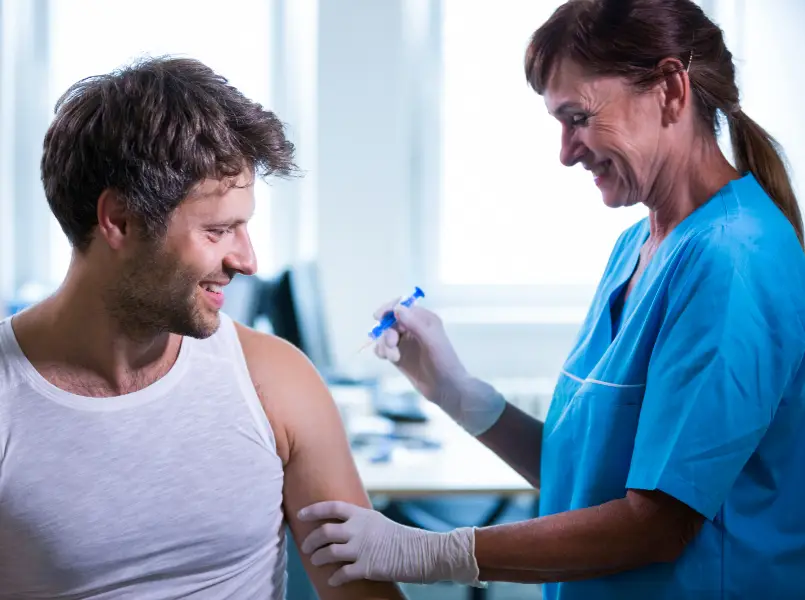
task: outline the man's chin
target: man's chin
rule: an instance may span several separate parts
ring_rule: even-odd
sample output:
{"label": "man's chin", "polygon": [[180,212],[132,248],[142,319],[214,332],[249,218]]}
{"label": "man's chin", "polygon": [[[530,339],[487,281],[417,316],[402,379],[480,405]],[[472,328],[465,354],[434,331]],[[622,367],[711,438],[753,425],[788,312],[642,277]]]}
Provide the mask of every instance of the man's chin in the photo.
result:
{"label": "man's chin", "polygon": [[216,333],[220,326],[220,315],[216,313],[212,316],[205,316],[204,323],[197,323],[194,333],[188,334],[191,337],[198,339],[205,339],[210,337]]}
{"label": "man's chin", "polygon": [[218,311],[204,311],[203,314],[196,313],[191,318],[179,323],[174,323],[170,329],[172,333],[197,339],[206,339],[216,333],[220,326],[220,315]]}

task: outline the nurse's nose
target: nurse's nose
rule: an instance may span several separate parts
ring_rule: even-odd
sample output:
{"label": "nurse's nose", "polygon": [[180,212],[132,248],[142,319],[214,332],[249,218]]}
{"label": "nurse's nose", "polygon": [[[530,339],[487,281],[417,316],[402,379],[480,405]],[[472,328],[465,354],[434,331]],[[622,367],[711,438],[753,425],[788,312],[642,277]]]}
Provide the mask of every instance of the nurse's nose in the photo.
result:
{"label": "nurse's nose", "polygon": [[562,136],[560,152],[560,162],[565,166],[573,166],[578,163],[587,151],[586,146],[580,141],[576,130],[563,124],[562,131]]}

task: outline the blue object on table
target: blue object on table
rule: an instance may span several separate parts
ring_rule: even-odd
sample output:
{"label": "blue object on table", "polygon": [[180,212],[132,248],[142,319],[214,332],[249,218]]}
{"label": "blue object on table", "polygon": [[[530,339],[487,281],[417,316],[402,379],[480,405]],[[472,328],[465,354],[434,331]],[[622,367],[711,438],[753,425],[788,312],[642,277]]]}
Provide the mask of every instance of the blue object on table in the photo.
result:
{"label": "blue object on table", "polygon": [[416,391],[389,392],[377,390],[372,400],[372,406],[375,413],[396,423],[422,423],[427,421],[428,417],[423,407],[423,398]]}
{"label": "blue object on table", "polygon": [[362,433],[351,436],[350,442],[353,448],[367,448],[372,452],[367,459],[373,463],[390,462],[393,451],[396,447],[419,450],[434,450],[441,447],[441,442],[419,435],[411,435],[395,433]]}

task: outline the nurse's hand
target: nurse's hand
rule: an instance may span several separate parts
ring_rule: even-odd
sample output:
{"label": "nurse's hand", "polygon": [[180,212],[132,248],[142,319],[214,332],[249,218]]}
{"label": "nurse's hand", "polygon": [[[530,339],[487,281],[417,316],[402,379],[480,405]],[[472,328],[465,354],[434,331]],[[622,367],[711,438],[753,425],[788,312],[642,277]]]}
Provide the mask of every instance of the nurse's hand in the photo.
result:
{"label": "nurse's hand", "polygon": [[440,581],[451,581],[480,587],[478,566],[474,554],[474,528],[461,528],[445,533],[437,533],[398,524],[376,511],[339,501],[325,501],[304,508],[297,514],[300,521],[318,521],[323,523],[308,535],[300,545],[300,552],[311,555],[311,563],[316,566],[337,563],[343,565],[329,580],[330,585],[336,586],[358,579],[412,583],[434,583]]}
{"label": "nurse's hand", "polygon": [[377,356],[395,364],[421,394],[433,402],[440,405],[454,397],[469,378],[468,374],[447,336],[441,320],[436,314],[420,306],[406,307],[398,304],[399,298],[380,307],[373,315],[378,322],[384,315],[393,310],[397,319],[396,325],[385,332],[374,346],[374,351]]}
{"label": "nurse's hand", "polygon": [[375,355],[393,362],[423,396],[439,406],[460,425],[471,434],[475,436],[485,432],[498,420],[507,402],[492,386],[469,375],[448,338],[440,317],[434,313],[420,306],[406,307],[398,304],[399,298],[380,307],[374,314],[374,319],[379,320],[392,309],[398,322],[383,334],[374,347]]}

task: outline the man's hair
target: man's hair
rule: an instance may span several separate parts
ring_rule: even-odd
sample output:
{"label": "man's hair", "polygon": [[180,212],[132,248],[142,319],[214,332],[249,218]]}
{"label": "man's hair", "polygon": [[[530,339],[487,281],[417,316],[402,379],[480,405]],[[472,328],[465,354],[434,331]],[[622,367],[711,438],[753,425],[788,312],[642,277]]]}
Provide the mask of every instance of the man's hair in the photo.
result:
{"label": "man's hair", "polygon": [[55,117],[45,136],[41,172],[45,193],[51,209],[74,248],[82,252],[89,246],[97,220],[97,200],[106,189],[115,191],[150,236],[159,237],[165,233],[170,215],[203,179],[230,180],[248,168],[255,176],[290,175],[297,170],[293,161],[294,145],[285,138],[284,127],[275,114],[247,98],[225,79],[197,60],[182,58],[160,57],[140,60],[108,74],[86,78],[72,85],[56,104]]}

